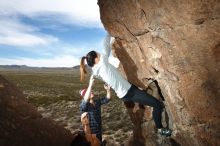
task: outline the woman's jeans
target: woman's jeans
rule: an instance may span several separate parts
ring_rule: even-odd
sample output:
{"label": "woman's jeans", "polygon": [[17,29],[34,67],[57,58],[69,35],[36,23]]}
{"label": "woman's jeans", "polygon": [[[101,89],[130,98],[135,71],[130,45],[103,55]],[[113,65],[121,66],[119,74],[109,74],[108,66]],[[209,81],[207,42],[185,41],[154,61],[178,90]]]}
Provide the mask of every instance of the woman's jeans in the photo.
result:
{"label": "woman's jeans", "polygon": [[153,118],[155,122],[157,128],[161,128],[163,127],[161,121],[162,112],[163,108],[162,103],[154,97],[149,94],[145,91],[140,90],[140,89],[133,85],[132,85],[128,91],[128,93],[121,99],[125,102],[133,101],[134,102],[140,103],[140,104],[149,106],[153,107]]}

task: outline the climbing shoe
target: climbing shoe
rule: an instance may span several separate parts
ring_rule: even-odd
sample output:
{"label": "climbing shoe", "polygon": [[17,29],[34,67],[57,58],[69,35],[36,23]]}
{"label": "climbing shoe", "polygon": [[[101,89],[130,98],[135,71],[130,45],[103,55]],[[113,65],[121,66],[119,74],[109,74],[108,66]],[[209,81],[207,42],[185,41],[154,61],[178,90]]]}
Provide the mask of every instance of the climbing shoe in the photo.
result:
{"label": "climbing shoe", "polygon": [[170,129],[166,128],[162,128],[160,132],[160,134],[166,136],[166,137],[171,136],[172,131]]}

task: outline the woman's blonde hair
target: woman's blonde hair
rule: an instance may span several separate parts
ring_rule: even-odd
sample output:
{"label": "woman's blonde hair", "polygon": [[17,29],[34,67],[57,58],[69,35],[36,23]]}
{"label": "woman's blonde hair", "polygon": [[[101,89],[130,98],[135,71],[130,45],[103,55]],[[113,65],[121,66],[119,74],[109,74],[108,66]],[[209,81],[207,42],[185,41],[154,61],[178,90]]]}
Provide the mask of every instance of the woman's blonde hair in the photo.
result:
{"label": "woman's blonde hair", "polygon": [[82,82],[85,78],[86,73],[87,75],[87,71],[85,65],[85,59],[87,62],[88,66],[93,67],[95,63],[95,58],[98,56],[96,52],[95,51],[91,51],[86,55],[86,58],[84,55],[81,59],[80,66],[80,79]]}
{"label": "woman's blonde hair", "polygon": [[87,75],[87,71],[85,67],[85,61],[86,57],[84,55],[81,59],[80,66],[80,81],[83,81],[85,78],[86,73]]}

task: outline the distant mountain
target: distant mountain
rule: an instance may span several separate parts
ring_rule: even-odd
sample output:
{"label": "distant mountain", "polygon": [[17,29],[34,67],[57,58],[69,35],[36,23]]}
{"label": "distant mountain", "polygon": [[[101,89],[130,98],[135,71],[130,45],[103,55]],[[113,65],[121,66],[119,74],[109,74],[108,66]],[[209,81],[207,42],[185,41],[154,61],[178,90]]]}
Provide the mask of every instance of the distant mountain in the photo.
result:
{"label": "distant mountain", "polygon": [[78,69],[81,67],[79,65],[72,67],[35,67],[24,65],[0,65],[0,68],[11,69],[29,69],[27,68],[32,69],[63,69],[61,68],[66,69],[74,68],[72,69]]}
{"label": "distant mountain", "polygon": [[[86,65],[85,64],[86,69],[88,72],[92,72],[92,69]],[[80,65],[76,65],[78,66],[74,66],[73,69],[75,69],[79,70],[80,69]]]}
{"label": "distant mountain", "polygon": [[73,69],[80,69],[80,65],[76,65],[78,66],[74,66]]}
{"label": "distant mountain", "polygon": [[[0,69],[3,70],[33,70],[37,71],[41,70],[50,71],[58,71],[58,70],[62,71],[66,70],[70,70],[74,71],[79,72],[80,68],[80,66],[79,65],[71,67],[33,67],[25,65],[0,65]],[[88,73],[91,73],[92,72],[91,68],[86,65],[86,69]]]}
{"label": "distant mountain", "polygon": [[26,68],[30,68],[28,66],[24,65],[0,65],[0,68],[13,69],[17,69]]}

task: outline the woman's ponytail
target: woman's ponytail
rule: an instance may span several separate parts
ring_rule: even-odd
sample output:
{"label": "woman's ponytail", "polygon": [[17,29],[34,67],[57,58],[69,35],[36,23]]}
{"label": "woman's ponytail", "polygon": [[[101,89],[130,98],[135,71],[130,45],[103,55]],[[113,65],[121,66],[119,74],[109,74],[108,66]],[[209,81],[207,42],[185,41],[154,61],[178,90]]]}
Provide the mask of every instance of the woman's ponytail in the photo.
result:
{"label": "woman's ponytail", "polygon": [[86,58],[87,64],[89,67],[93,67],[95,63],[95,59],[99,56],[98,55],[95,51],[90,51],[86,56],[85,58],[85,56],[81,58],[80,67],[80,75],[81,75],[80,79],[82,82],[85,78],[85,76],[87,73],[85,66],[85,60]]}
{"label": "woman's ponytail", "polygon": [[81,59],[80,66],[80,79],[82,82],[85,78],[85,76],[87,73],[85,66],[85,61],[86,57],[84,55]]}

